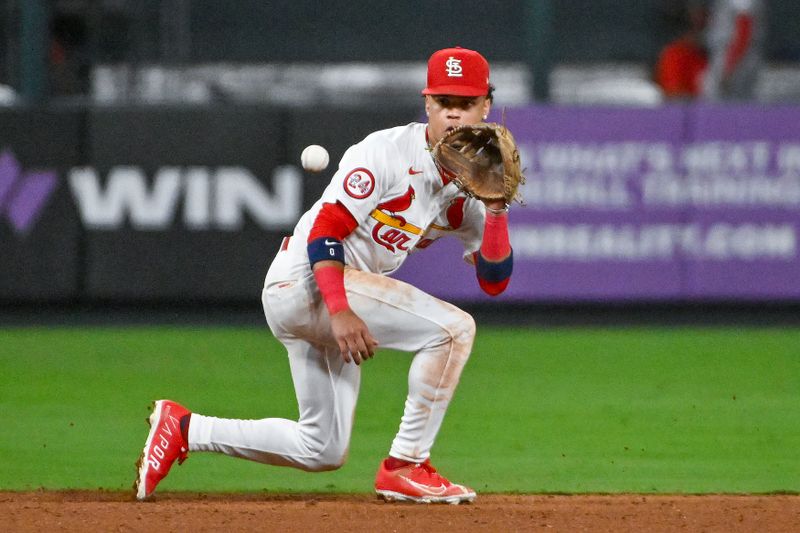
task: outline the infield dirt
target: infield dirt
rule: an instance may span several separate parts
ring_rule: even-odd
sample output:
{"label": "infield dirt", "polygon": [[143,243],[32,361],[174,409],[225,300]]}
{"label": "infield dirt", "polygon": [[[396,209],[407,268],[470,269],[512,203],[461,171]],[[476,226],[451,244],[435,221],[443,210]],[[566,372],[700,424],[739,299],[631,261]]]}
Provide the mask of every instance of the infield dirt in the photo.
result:
{"label": "infield dirt", "polygon": [[367,495],[298,495],[169,493],[158,494],[152,501],[136,502],[130,493],[94,491],[41,491],[37,492],[0,492],[0,522],[4,531],[272,531],[290,532],[325,531],[415,531],[577,531],[618,532],[622,531],[785,532],[796,531],[800,522],[800,495],[774,495],[760,496],[724,495],[685,496],[675,495],[480,495],[476,503],[460,506],[440,505],[388,504]]}

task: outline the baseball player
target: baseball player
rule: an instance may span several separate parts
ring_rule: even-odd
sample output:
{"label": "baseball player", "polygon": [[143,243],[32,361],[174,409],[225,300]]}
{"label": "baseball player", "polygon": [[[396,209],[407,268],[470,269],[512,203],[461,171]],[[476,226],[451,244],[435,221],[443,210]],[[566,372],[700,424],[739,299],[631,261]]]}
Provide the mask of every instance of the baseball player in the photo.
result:
{"label": "baseball player", "polygon": [[464,194],[431,156],[431,147],[457,125],[481,123],[490,111],[492,94],[487,60],[478,52],[458,47],[436,51],[428,61],[427,86],[422,92],[429,121],[377,131],[347,150],[321,198],[299,219],[292,236],[285,238],[266,276],[262,300],[269,328],[287,349],[299,407],[299,421],[271,418],[256,420],[222,419],[193,413],[172,400],[156,401],[150,431],[139,464],[135,488],[138,499],[148,498],[176,460],[183,463],[189,451],[212,451],[273,465],[289,466],[308,471],[325,471],[340,468],[346,460],[360,381],[360,364],[374,355],[378,346],[415,353],[408,377],[409,390],[398,432],[376,475],[375,491],[386,500],[457,503],[475,500],[476,491],[442,477],[429,461],[431,449],[472,347],[476,327],[471,315],[408,284],[386,276],[401,266],[408,254],[448,235],[462,241],[465,260],[475,265],[478,282],[485,292],[495,296],[506,288],[512,271],[512,254],[509,242],[506,201],[481,201]]}
{"label": "baseball player", "polygon": [[765,3],[761,0],[714,0],[711,6],[710,17],[707,32],[707,40],[709,51],[709,64],[705,74],[703,85],[703,97],[712,100],[744,100],[754,98],[759,73],[763,63],[765,39]]}

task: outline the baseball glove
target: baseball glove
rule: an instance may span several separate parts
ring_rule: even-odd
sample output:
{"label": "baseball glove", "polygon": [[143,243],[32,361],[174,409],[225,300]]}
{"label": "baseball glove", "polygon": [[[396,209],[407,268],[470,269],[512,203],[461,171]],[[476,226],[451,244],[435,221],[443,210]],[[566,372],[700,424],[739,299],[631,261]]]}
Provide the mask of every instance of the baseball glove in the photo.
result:
{"label": "baseball glove", "polygon": [[473,125],[462,125],[448,132],[432,149],[432,155],[437,164],[456,184],[460,189],[470,196],[483,200],[504,200],[508,205],[513,200],[521,201],[518,195],[518,186],[525,181],[520,166],[520,156],[512,134],[506,127],[496,123],[480,123]]}

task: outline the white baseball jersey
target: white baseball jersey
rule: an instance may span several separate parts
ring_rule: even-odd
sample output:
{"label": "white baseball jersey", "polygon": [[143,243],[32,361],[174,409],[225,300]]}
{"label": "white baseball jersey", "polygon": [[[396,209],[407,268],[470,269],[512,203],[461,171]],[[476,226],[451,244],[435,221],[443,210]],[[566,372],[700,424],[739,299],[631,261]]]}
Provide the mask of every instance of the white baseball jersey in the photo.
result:
{"label": "white baseball jersey", "polygon": [[452,235],[463,241],[466,258],[479,249],[484,228],[485,208],[483,202],[464,196],[453,183],[445,185],[428,148],[425,124],[412,123],[407,125],[375,132],[346,151],[334,176],[319,200],[302,216],[295,228],[289,247],[292,258],[292,273],[304,277],[300,271],[309,269],[306,247],[308,235],[323,203],[342,202],[358,223],[357,229],[343,240],[346,264],[361,270],[385,275],[397,270],[411,251],[426,247],[441,236]]}

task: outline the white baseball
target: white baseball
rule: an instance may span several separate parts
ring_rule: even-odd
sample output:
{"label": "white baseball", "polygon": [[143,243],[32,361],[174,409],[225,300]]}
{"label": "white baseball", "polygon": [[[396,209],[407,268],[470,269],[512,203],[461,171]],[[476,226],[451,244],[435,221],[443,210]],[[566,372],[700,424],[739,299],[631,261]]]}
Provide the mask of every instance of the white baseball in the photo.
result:
{"label": "white baseball", "polygon": [[303,151],[301,155],[301,163],[303,168],[311,172],[319,172],[327,168],[329,161],[329,155],[326,149],[319,145],[308,145]]}

